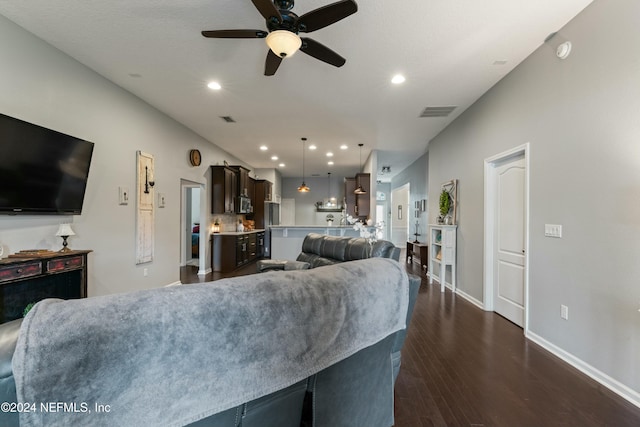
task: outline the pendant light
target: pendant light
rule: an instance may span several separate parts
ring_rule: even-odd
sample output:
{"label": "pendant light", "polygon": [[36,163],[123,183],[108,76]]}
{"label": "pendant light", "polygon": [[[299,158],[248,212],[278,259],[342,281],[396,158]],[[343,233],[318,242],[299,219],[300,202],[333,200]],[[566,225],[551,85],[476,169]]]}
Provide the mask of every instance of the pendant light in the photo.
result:
{"label": "pendant light", "polygon": [[[358,186],[357,187],[354,191],[354,193],[359,195],[363,194],[367,194],[367,191],[362,187],[358,174],[356,175],[358,183],[357,181]],[[360,149],[360,171],[362,171],[362,166],[361,153],[363,144],[362,143],[358,144],[358,145]]]}
{"label": "pendant light", "polygon": [[301,186],[299,186],[297,190],[302,193],[306,193],[310,191],[310,189],[306,184],[304,179],[305,177],[305,171],[304,166],[305,164],[304,160],[305,154],[305,143],[307,139],[308,138],[302,137],[304,138],[301,138],[303,144],[302,159],[302,182]]}

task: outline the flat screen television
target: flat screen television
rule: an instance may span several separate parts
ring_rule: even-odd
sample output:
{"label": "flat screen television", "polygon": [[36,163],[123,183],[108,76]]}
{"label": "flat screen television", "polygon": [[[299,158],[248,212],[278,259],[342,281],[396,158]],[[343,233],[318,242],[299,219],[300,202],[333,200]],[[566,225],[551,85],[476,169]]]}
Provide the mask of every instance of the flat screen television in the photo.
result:
{"label": "flat screen television", "polygon": [[0,214],[23,214],[34,215],[43,214],[76,215],[81,214],[94,145],[93,143],[11,117],[0,114]]}

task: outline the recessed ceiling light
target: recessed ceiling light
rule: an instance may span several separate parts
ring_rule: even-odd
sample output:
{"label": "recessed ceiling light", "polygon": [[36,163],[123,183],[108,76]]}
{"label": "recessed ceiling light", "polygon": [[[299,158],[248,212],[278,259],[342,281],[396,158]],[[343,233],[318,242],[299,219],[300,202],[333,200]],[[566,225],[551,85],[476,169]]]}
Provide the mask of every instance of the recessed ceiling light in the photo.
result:
{"label": "recessed ceiling light", "polygon": [[331,152],[327,152],[326,155],[328,157],[333,157],[334,154]]}
{"label": "recessed ceiling light", "polygon": [[348,147],[346,144],[342,144],[340,147],[341,150],[345,150],[349,148]]}
{"label": "recessed ceiling light", "polygon": [[268,149],[269,148],[265,145],[263,145],[258,148],[262,151],[267,151]]}
{"label": "recessed ceiling light", "polygon": [[207,87],[213,90],[219,90],[222,88],[220,84],[218,82],[212,81],[207,84]]}
{"label": "recessed ceiling light", "polygon": [[280,163],[279,166],[280,167],[285,167],[285,164],[284,163]]}
{"label": "recessed ceiling light", "polygon": [[403,75],[399,74],[395,75],[391,80],[391,82],[394,84],[399,84],[404,83],[406,79],[405,78]]}
{"label": "recessed ceiling light", "polygon": [[278,160],[278,156],[275,156],[275,155],[271,157],[271,160],[275,161]]}
{"label": "recessed ceiling light", "polygon": [[333,161],[329,161],[328,164],[330,166],[334,165],[334,162]]}
{"label": "recessed ceiling light", "polygon": [[317,146],[312,144],[312,145],[309,146],[309,149],[312,150],[316,150],[317,148]]}

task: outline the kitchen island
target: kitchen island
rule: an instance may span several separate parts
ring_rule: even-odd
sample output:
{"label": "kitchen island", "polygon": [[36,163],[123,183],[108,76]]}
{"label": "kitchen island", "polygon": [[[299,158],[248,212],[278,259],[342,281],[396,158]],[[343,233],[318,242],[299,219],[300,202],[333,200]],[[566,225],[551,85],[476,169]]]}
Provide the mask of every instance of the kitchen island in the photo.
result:
{"label": "kitchen island", "polygon": [[296,225],[295,226],[290,225],[286,226],[270,226],[271,240],[271,258],[276,259],[295,260],[301,251],[303,241],[305,236],[310,233],[323,234],[333,236],[360,237],[359,231],[354,229],[353,225],[339,226]]}

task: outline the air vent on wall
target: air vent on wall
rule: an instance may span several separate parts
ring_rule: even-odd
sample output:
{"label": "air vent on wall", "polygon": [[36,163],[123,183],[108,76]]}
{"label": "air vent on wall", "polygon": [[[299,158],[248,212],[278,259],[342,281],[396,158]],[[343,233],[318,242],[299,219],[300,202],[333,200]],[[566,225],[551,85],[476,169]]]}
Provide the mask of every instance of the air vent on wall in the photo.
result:
{"label": "air vent on wall", "polygon": [[236,121],[230,116],[220,116],[225,122],[230,123],[235,123]]}
{"label": "air vent on wall", "polygon": [[439,106],[437,107],[426,107],[422,112],[419,117],[446,117],[458,107],[456,106]]}

